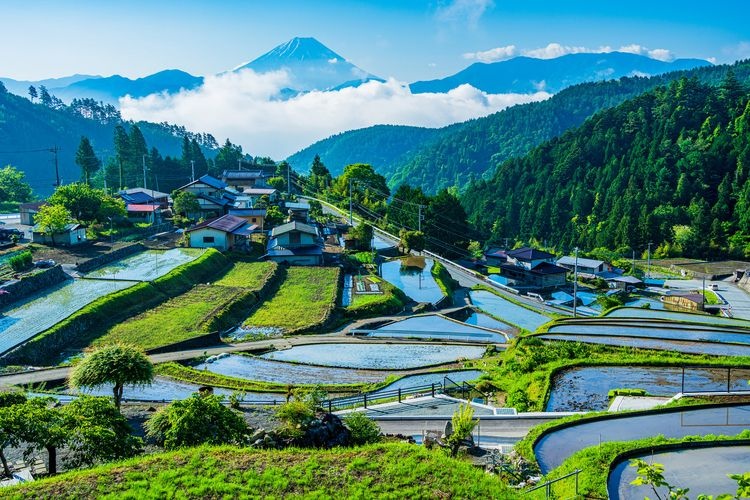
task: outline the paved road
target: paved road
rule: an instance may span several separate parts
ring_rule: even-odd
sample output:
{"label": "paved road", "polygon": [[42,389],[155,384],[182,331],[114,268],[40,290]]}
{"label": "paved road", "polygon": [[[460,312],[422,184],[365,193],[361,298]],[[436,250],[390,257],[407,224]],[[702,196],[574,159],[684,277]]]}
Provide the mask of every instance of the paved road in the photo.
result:
{"label": "paved road", "polygon": [[[374,338],[363,339],[344,335],[340,332],[330,334],[312,335],[270,339],[257,341],[223,345],[214,347],[193,349],[159,354],[155,354],[148,356],[153,363],[190,360],[205,355],[214,355],[226,352],[239,352],[274,348],[278,350],[291,348],[293,346],[314,344],[337,343],[357,343],[362,342],[370,344],[414,344],[413,340],[406,339]],[[70,368],[64,367],[5,375],[0,375],[0,386],[22,385],[61,380],[67,378]],[[448,341],[430,342],[430,345],[467,345],[476,346],[476,343],[471,343]]]}
{"label": "paved road", "polygon": [[[732,316],[737,318],[750,320],[750,296],[747,292],[740,288],[729,278],[729,281],[706,281],[705,284],[707,288],[712,284],[718,285],[719,289],[716,293],[721,297],[728,302],[731,307]],[[700,290],[703,286],[703,280],[691,279],[693,280],[669,280],[665,281],[665,287],[677,290]]]}

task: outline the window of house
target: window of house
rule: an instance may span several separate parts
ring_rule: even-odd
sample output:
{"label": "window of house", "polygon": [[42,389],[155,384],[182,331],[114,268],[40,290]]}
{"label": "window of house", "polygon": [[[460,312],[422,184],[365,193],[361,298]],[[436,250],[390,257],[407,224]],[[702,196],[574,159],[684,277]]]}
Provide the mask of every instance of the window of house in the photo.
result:
{"label": "window of house", "polygon": [[203,243],[214,243],[215,239],[214,236],[204,236],[203,239]]}
{"label": "window of house", "polygon": [[257,222],[257,218],[253,217],[252,220],[253,223],[256,223]]}

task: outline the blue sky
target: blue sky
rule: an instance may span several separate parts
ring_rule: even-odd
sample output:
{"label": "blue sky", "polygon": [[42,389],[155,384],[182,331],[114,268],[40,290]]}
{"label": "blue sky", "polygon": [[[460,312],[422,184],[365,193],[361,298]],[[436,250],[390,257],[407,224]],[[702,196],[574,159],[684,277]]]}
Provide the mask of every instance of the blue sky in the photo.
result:
{"label": "blue sky", "polygon": [[80,73],[107,75],[117,73],[136,78],[170,67],[201,75],[217,73],[252,59],[294,36],[313,36],[355,64],[372,73],[406,82],[449,75],[477,60],[494,60],[499,54],[518,55],[556,43],[554,51],[614,49],[625,46],[647,53],[659,48],[658,57],[695,57],[723,62],[750,57],[750,2],[737,0],[711,2],[635,0],[623,2],[497,0],[379,1],[255,1],[135,0],[127,2],[74,0],[0,0],[0,18],[3,22],[3,41],[0,45],[0,76],[22,79],[37,79]]}

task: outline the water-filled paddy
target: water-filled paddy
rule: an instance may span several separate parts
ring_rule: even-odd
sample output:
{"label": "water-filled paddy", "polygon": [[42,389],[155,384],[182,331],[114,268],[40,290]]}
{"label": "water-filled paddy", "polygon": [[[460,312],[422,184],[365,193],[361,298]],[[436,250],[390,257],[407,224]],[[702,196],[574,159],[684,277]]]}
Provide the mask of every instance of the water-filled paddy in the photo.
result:
{"label": "water-filled paddy", "polygon": [[376,250],[382,250],[387,248],[391,248],[395,246],[394,244],[381,238],[377,236],[373,236],[372,243],[372,248]]}
{"label": "water-filled paddy", "polygon": [[[684,488],[689,488],[691,494],[703,494],[716,496],[726,493],[734,493],[737,489],[737,483],[726,474],[740,474],[750,470],[750,446],[726,446],[686,449],[653,453],[648,452],[638,457],[649,462],[664,464],[664,477],[671,484]],[[636,471],[634,467],[629,466],[629,459],[616,464],[608,479],[608,495],[612,500],[639,498],[652,494],[650,487],[636,486],[630,484],[636,477]],[[668,491],[663,488],[656,488],[663,498],[668,498]]]}
{"label": "water-filled paddy", "polygon": [[382,278],[400,289],[409,297],[417,302],[424,302],[437,303],[445,296],[430,272],[434,263],[432,259],[424,259],[425,265],[424,269],[420,270],[412,268],[402,267],[402,260],[395,260],[383,263],[381,266],[381,272]]}
{"label": "water-filled paddy", "polygon": [[193,261],[202,254],[205,250],[190,248],[176,248],[168,250],[147,250],[97,269],[87,274],[86,278],[95,278],[113,280],[150,281],[166,274],[180,265]]}
{"label": "water-filled paddy", "polygon": [[30,339],[71,315],[86,305],[107,294],[133,286],[134,282],[87,280],[69,280],[50,288],[15,307],[4,311],[0,317],[0,353],[7,351],[17,345]]}
{"label": "water-filled paddy", "polygon": [[508,324],[497,320],[485,314],[473,312],[468,318],[463,321],[467,324],[479,326],[505,332],[507,334],[513,333],[514,329]]}
{"label": "water-filled paddy", "polygon": [[553,334],[555,335],[542,335],[538,338],[549,340],[569,341],[628,347],[634,347],[648,349],[667,350],[685,353],[730,356],[750,356],[750,346],[746,345],[710,342],[698,342],[639,338],[614,336]]}
{"label": "water-filled paddy", "polygon": [[475,346],[397,344],[386,344],[342,343],[340,344],[325,344],[296,346],[286,350],[276,351],[262,355],[261,357],[274,360],[336,367],[385,370],[394,369],[408,369],[454,362],[460,359],[474,359],[482,357],[485,351],[485,347]]}
{"label": "water-filled paddy", "polygon": [[[567,369],[555,375],[552,381],[546,411],[603,411],[609,407],[608,392],[613,389],[643,389],[654,396],[672,396],[683,391],[682,379],[683,375],[682,367],[663,367],[600,366]],[[727,389],[727,370],[723,368],[690,368],[685,368],[684,392],[723,391]],[[739,369],[733,368],[730,373],[729,387],[732,391],[749,390],[750,369]]]}
{"label": "water-filled paddy", "polygon": [[371,337],[408,338],[415,338],[436,339],[471,342],[496,343],[504,343],[508,340],[503,334],[476,327],[437,315],[424,315],[410,318],[385,325],[368,334]]}
{"label": "water-filled paddy", "polygon": [[[156,377],[151,385],[141,387],[135,386],[125,386],[123,393],[123,400],[166,401],[185,399],[199,390],[199,385],[189,383],[161,377]],[[243,399],[249,401],[275,401],[283,402],[285,398],[284,394],[264,393],[244,393]],[[107,385],[94,388],[90,390],[81,391],[81,393],[95,395],[112,396],[112,387]],[[235,392],[229,389],[215,388],[214,395],[228,396]]]}
{"label": "water-filled paddy", "polygon": [[633,325],[583,324],[565,323],[548,328],[549,334],[583,335],[592,336],[600,336],[633,337],[672,340],[733,343],[744,344],[750,344],[750,333],[731,333],[694,325],[670,326],[661,327]]}
{"label": "water-filled paddy", "polygon": [[693,409],[688,408],[678,411],[632,416],[624,415],[597,421],[584,421],[548,434],[542,437],[533,448],[541,469],[544,474],[561,465],[563,461],[579,450],[596,445],[600,442],[615,441],[630,441],[660,435],[671,438],[679,438],[692,435],[705,435],[709,434],[733,436],[741,432],[750,426],[750,405],[743,405]]}
{"label": "water-filled paddy", "polygon": [[638,308],[621,308],[612,311],[606,315],[609,318],[635,318],[668,320],[708,324],[708,325],[737,326],[746,328],[750,328],[750,321],[703,314],[696,314],[663,310],[657,310]]}
{"label": "water-filled paddy", "polygon": [[534,331],[542,325],[546,323],[550,320],[548,317],[513,303],[503,298],[485,290],[473,290],[469,292],[472,303],[477,307],[488,313],[509,323],[529,331]]}

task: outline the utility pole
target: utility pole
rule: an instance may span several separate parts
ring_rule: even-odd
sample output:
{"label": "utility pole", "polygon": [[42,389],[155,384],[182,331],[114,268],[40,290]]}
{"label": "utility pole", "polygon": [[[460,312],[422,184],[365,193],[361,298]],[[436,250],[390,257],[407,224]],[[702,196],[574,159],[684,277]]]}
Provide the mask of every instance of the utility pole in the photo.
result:
{"label": "utility pole", "polygon": [[353,211],[352,190],[352,179],[350,176],[349,181],[349,202],[350,222],[350,226],[353,226]]}
{"label": "utility pole", "polygon": [[578,247],[575,247],[575,256],[574,273],[573,296],[573,310],[574,318],[578,317],[577,316],[577,277],[578,255]]}
{"label": "utility pole", "polygon": [[147,188],[146,181],[146,161],[145,163],[146,154],[142,155],[143,177],[143,188],[145,189]]}
{"label": "utility pole", "polygon": [[119,190],[122,191],[123,185],[123,172],[122,159],[120,156],[119,161]]}
{"label": "utility pole", "polygon": [[59,149],[56,145],[48,151],[52,152],[54,155],[55,175],[56,181],[54,185],[55,187],[59,187],[61,185],[60,174],[59,176],[58,154]]}
{"label": "utility pole", "polygon": [[651,255],[651,248],[652,242],[648,242],[648,252],[647,267],[647,271],[646,278],[650,278]]}
{"label": "utility pole", "polygon": [[287,164],[287,191],[291,196],[290,172],[290,166],[291,165]]}
{"label": "utility pole", "polygon": [[635,275],[636,270],[635,263],[635,253],[636,255],[635,249],[633,249],[632,256],[632,273],[634,277]]}
{"label": "utility pole", "polygon": [[418,205],[418,231],[422,232],[421,231],[421,226],[423,218],[422,213],[422,211],[423,205],[419,204],[421,205]]}
{"label": "utility pole", "polygon": [[191,182],[195,180],[195,173],[194,164],[194,160],[190,160],[191,166]]}

